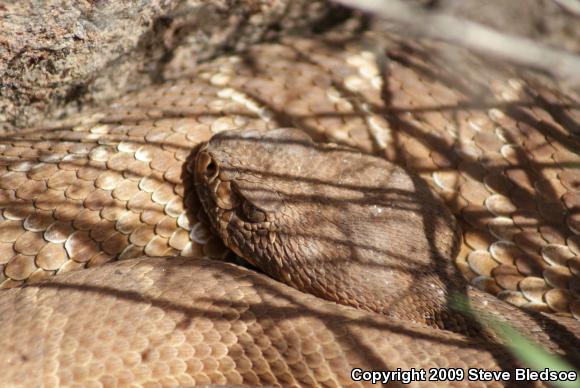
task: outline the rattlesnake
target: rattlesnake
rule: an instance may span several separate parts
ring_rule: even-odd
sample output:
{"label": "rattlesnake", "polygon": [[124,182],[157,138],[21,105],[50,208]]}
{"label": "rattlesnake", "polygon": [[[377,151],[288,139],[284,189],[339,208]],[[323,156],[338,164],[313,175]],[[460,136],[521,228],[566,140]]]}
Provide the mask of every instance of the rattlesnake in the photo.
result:
{"label": "rattlesnake", "polygon": [[[383,80],[372,53],[356,42],[331,38],[286,38],[282,43],[257,45],[241,56],[226,56],[195,68],[189,74],[125,97],[110,107],[61,123],[5,136],[0,147],[2,168],[0,180],[0,255],[3,259],[4,288],[27,282],[30,286],[6,291],[0,295],[0,319],[3,330],[0,371],[6,383],[40,384],[160,382],[169,385],[201,383],[352,384],[350,369],[428,368],[437,366],[510,370],[517,363],[502,346],[458,334],[395,320],[322,301],[242,268],[201,258],[226,256],[226,250],[211,232],[193,190],[193,149],[216,133],[232,128],[241,132],[291,126],[306,130],[315,140],[341,143],[400,162],[421,175],[459,219],[464,235],[455,264],[471,283],[525,308],[551,311],[579,317],[576,204],[576,138],[568,133],[578,126],[572,98],[513,78],[503,79],[494,74],[488,88],[498,100],[473,99],[463,82],[478,82],[479,88],[487,88],[485,72],[456,82],[433,57],[425,58],[428,47],[404,44],[388,49],[392,60]],[[554,327],[535,333],[540,342],[566,346],[552,337]],[[570,332],[578,331],[577,322],[563,317]],[[132,258],[179,255],[193,258],[137,259]],[[120,258],[120,263],[99,265]]]}

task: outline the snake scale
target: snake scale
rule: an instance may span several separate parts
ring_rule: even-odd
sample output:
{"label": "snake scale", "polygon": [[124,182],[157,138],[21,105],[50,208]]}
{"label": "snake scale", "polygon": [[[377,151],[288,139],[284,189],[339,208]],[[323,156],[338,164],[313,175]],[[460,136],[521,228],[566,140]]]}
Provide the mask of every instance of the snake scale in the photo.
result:
{"label": "snake scale", "polygon": [[[300,128],[316,141],[329,141],[394,161],[417,173],[456,216],[463,234],[453,268],[462,273],[467,292],[544,345],[577,363],[580,309],[580,280],[577,152],[578,100],[547,87],[529,83],[515,76],[479,71],[477,59],[468,55],[472,71],[459,76],[452,67],[441,66],[429,45],[395,41],[390,48],[386,74],[365,41],[331,35],[312,38],[285,38],[281,42],[257,45],[242,54],[225,56],[181,72],[179,77],[126,96],[109,106],[59,123],[6,135],[0,142],[0,256],[4,289],[0,295],[0,372],[4,384],[30,386],[159,386],[206,384],[356,385],[349,374],[354,367],[371,370],[450,367],[510,370],[518,363],[501,344],[454,327],[442,331],[435,322],[402,322],[392,317],[331,303],[299,291],[246,268],[206,258],[224,258],[228,251],[211,229],[193,186],[197,149],[216,134],[229,130],[252,133],[283,127]],[[485,387],[490,383],[463,381],[448,384]],[[481,289],[523,309],[500,302],[475,288]]]}

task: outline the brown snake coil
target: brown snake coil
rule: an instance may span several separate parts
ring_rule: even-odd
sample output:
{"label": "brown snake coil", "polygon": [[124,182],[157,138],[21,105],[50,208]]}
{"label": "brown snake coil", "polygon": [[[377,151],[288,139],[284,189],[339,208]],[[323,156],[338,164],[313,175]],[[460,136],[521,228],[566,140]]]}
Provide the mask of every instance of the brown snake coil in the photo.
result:
{"label": "brown snake coil", "polygon": [[[544,345],[575,360],[578,339],[579,291],[580,264],[578,202],[577,139],[568,133],[578,126],[577,100],[543,89],[530,87],[522,80],[481,73],[456,75],[423,45],[390,48],[389,73],[382,80],[371,53],[358,47],[357,43],[293,38],[282,43],[256,46],[243,55],[221,58],[196,68],[188,75],[126,97],[107,109],[62,123],[4,137],[0,145],[0,254],[5,288],[28,282],[30,286],[3,291],[0,295],[0,374],[7,385],[181,385],[204,384],[357,385],[350,377],[351,368],[378,369],[449,367],[511,370],[516,363],[505,349],[491,341],[396,320],[323,301],[240,267],[202,259],[226,254],[218,239],[211,236],[193,189],[193,148],[225,130],[265,129],[291,126],[303,129],[316,140],[329,140],[395,160],[420,174],[443,198],[461,224],[463,239],[455,264],[470,283],[524,308],[558,313],[569,317],[552,318],[497,304],[497,310],[521,315],[513,322]],[[469,94],[474,86],[487,90],[488,96]],[[110,260],[170,256],[126,261],[100,266]],[[475,292],[483,303],[494,299]],[[465,380],[455,385],[478,386]]]}

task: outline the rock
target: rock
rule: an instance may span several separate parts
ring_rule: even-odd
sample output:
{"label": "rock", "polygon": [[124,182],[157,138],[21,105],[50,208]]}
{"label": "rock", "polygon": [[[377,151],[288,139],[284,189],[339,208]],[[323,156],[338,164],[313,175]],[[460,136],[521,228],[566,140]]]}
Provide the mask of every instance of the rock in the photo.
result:
{"label": "rock", "polygon": [[8,0],[0,4],[0,131],[32,125],[40,120],[55,118],[88,105],[105,101],[163,79],[166,66],[176,54],[183,60],[195,63],[216,55],[221,51],[234,49],[239,50],[256,41],[275,37],[279,34],[311,26],[319,27],[336,8],[327,5],[324,1],[296,0],[124,0],[71,1],[55,0]]}

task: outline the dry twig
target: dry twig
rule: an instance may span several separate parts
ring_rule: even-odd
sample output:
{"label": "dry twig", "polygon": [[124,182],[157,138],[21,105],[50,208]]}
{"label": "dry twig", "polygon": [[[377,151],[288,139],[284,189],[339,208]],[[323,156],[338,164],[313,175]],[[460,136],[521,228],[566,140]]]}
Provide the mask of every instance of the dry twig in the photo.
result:
{"label": "dry twig", "polygon": [[563,8],[569,12],[575,15],[580,16],[580,1],[576,0],[552,0],[555,2]]}
{"label": "dry twig", "polygon": [[399,0],[335,0],[348,6],[370,12],[393,22],[403,24],[416,34],[457,45],[535,69],[542,70],[574,85],[580,84],[580,56],[542,44],[537,43],[529,39],[506,34],[474,22],[469,21],[437,11],[428,11],[418,7],[407,4]]}

